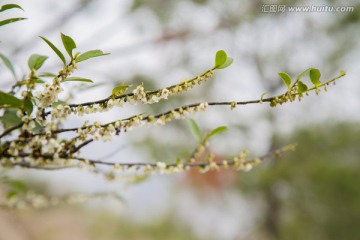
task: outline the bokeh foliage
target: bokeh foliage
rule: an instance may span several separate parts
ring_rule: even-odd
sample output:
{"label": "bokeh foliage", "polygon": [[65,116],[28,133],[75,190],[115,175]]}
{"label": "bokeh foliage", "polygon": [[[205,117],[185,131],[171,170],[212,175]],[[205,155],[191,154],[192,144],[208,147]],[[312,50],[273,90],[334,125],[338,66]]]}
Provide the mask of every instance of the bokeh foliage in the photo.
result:
{"label": "bokeh foliage", "polygon": [[265,210],[259,223],[260,232],[270,230],[266,222],[268,218],[275,220],[272,232],[278,239],[314,239],[318,240],[345,239],[360,239],[360,233],[358,226],[360,219],[360,189],[358,184],[360,179],[359,175],[360,165],[359,159],[360,153],[360,126],[355,123],[344,123],[340,124],[325,124],[321,126],[314,126],[298,130],[286,138],[279,135],[275,138],[275,143],[280,145],[285,142],[294,141],[299,143],[298,150],[287,155],[284,159],[271,162],[253,172],[242,175],[239,181],[239,189],[250,197],[260,201],[263,205]]}

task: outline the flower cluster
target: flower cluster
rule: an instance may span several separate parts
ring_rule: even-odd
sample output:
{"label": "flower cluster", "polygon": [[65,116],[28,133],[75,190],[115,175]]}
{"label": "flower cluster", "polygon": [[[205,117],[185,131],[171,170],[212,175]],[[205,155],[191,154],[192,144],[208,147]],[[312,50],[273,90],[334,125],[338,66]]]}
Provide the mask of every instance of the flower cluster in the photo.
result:
{"label": "flower cluster", "polygon": [[27,131],[30,132],[34,129],[36,125],[34,120],[28,115],[23,115],[22,111],[18,111],[18,114],[16,114],[20,117],[21,115],[21,119],[23,123],[22,128],[23,131]]}
{"label": "flower cluster", "polygon": [[42,91],[36,92],[36,95],[39,101],[38,106],[40,108],[45,108],[57,101],[57,96],[60,91],[61,91],[60,81],[56,76],[53,80],[52,84],[46,83],[44,84],[44,88]]}
{"label": "flower cluster", "polygon": [[[193,106],[187,106],[178,108],[166,113],[159,116],[157,116],[157,121],[156,119],[155,124],[156,126],[160,126],[164,125],[168,122],[172,121],[174,119],[182,119],[187,117],[192,113],[194,113],[200,111],[205,111],[208,105],[207,101]],[[155,117],[149,115],[148,120],[149,122],[153,120],[154,120]]]}
{"label": "flower cluster", "polygon": [[65,117],[72,113],[82,116],[85,114],[89,114],[93,113],[104,112],[110,110],[113,106],[122,107],[126,103],[130,104],[135,105],[139,102],[143,104],[153,104],[158,102],[164,99],[168,99],[168,97],[176,93],[180,93],[186,91],[190,88],[197,84],[200,84],[204,81],[206,81],[211,78],[214,74],[212,70],[209,70],[204,73],[194,78],[172,86],[154,91],[148,92],[144,90],[143,84],[138,85],[131,93],[118,96],[112,96],[106,99],[102,100],[92,103],[85,104],[81,104],[59,105],[51,110],[51,114],[53,119],[60,117]]}
{"label": "flower cluster", "polygon": [[129,131],[133,128],[131,127],[139,126],[145,124],[145,120],[144,122],[143,119],[140,115],[130,118],[131,119],[119,120],[105,125],[101,125],[100,122],[95,122],[95,123],[91,125],[87,125],[86,121],[83,126],[78,128],[76,131],[79,135],[79,139],[81,140],[85,140],[90,134],[94,139],[95,140],[99,140],[101,139],[105,141],[110,141],[112,138],[112,134],[117,133],[118,133],[123,130],[125,132]]}
{"label": "flower cluster", "polygon": [[[259,157],[248,160],[246,160],[248,154],[248,150],[244,150],[237,156],[229,160],[214,161],[214,154],[209,153],[204,161],[198,162],[193,162],[189,161],[185,162],[171,163],[167,164],[167,163],[159,161],[155,163],[142,164],[130,163],[114,163],[113,168],[111,172],[111,176],[115,179],[115,173],[120,170],[125,172],[129,172],[132,169],[139,171],[141,171],[146,174],[154,174],[158,173],[163,174],[169,174],[178,173],[189,170],[194,167],[199,169],[200,173],[205,173],[212,170],[218,170],[222,168],[225,169],[232,168],[239,171],[249,171],[263,161],[267,157]],[[291,149],[279,149],[282,153]],[[89,164],[92,162],[88,160]]]}
{"label": "flower cluster", "polygon": [[[122,131],[126,132],[130,131],[133,127],[141,126],[153,122],[157,126],[161,126],[175,119],[182,119],[188,117],[191,113],[195,113],[199,111],[206,111],[208,104],[207,102],[201,102],[203,103],[194,104],[174,109],[165,113],[154,116],[155,115],[151,115],[144,117],[141,115],[136,115],[129,118],[123,119],[118,120],[113,122],[102,125],[99,121],[89,125],[87,120],[82,126],[78,128],[64,129],[53,129],[57,133],[71,131],[76,131],[79,135],[79,139],[83,140],[87,139],[88,136],[92,136],[95,140],[100,140],[109,141],[114,133],[117,134]],[[58,105],[52,112],[52,116],[57,115],[55,116],[60,117],[59,111],[63,112],[65,107],[69,113],[70,111],[68,106]]]}
{"label": "flower cluster", "polygon": [[46,208],[59,205],[60,204],[76,204],[85,202],[97,196],[78,194],[74,194],[64,197],[60,197],[48,196],[36,193],[32,191],[26,191],[26,192],[19,194],[14,195],[6,198],[1,196],[0,201],[0,206],[6,206],[10,208],[23,209],[35,208],[37,209]]}

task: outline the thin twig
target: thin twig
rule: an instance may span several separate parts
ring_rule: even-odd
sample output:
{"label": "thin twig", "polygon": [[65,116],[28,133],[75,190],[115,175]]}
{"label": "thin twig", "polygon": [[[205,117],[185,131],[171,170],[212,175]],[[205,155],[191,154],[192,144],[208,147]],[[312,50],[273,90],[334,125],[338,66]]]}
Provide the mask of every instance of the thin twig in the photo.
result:
{"label": "thin twig", "polygon": [[86,141],[81,144],[69,152],[71,153],[75,153],[77,152],[83,147],[94,141],[93,139],[90,139]]}
{"label": "thin twig", "polygon": [[0,135],[0,139],[9,134],[15,130],[21,128],[23,126],[24,122],[23,122],[19,124],[6,130]]}

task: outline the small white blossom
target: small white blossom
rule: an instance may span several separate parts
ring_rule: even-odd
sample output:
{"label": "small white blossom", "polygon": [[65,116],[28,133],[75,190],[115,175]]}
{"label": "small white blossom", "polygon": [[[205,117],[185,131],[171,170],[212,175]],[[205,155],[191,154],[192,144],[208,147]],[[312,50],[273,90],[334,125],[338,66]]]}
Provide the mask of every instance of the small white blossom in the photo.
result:
{"label": "small white blossom", "polygon": [[199,110],[204,111],[205,111],[208,105],[208,103],[206,102],[202,102],[204,103],[200,103],[199,107],[198,105]]}
{"label": "small white blossom", "polygon": [[162,170],[166,169],[167,166],[166,163],[162,162],[157,162],[156,165],[160,170]]}
{"label": "small white blossom", "polygon": [[162,89],[161,94],[161,98],[163,99],[167,99],[169,95],[169,90],[167,89]]}
{"label": "small white blossom", "polygon": [[161,118],[160,118],[156,120],[155,125],[157,126],[161,126],[165,124],[165,121]]}
{"label": "small white blossom", "polygon": [[107,108],[111,109],[114,105],[114,100],[113,99],[109,99],[107,102]]}

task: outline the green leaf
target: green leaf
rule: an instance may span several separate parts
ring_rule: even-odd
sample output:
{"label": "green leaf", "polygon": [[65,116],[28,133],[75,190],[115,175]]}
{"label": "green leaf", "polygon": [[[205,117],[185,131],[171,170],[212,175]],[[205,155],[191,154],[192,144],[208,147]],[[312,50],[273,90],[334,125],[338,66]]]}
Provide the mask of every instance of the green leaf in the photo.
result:
{"label": "green leaf", "polygon": [[24,99],[22,105],[23,109],[29,114],[31,114],[33,110],[33,104],[31,100],[27,98],[28,99]]}
{"label": "green leaf", "polygon": [[315,87],[321,84],[320,79],[319,81],[321,74],[319,70],[320,69],[313,68],[310,70],[310,74],[309,72],[311,82],[313,83]]}
{"label": "green leaf", "polygon": [[11,62],[7,57],[0,53],[0,57],[5,65],[11,72],[14,77],[15,78],[16,78],[16,74],[13,66]]}
{"label": "green leaf", "polygon": [[37,54],[32,54],[29,59],[28,61],[28,65],[31,71],[32,70],[38,70],[43,64],[47,59],[49,57]]}
{"label": "green leaf", "polygon": [[37,120],[35,120],[35,128],[32,129],[33,134],[34,133],[38,133],[42,130],[44,129],[44,128],[41,123]]}
{"label": "green leaf", "polygon": [[12,18],[8,19],[0,21],[0,26],[2,26],[15,22],[27,19],[28,18]]}
{"label": "green leaf", "polygon": [[298,81],[308,72],[312,69],[314,68],[311,68],[313,67],[309,68],[305,70],[297,76],[296,82],[297,81]]}
{"label": "green leaf", "polygon": [[45,81],[39,78],[35,80],[35,83],[38,84],[44,84],[45,82]]}
{"label": "green leaf", "polygon": [[226,68],[232,64],[234,60],[232,57],[227,57],[226,62],[218,67],[216,68],[218,69],[222,69]]}
{"label": "green leaf", "polygon": [[90,79],[79,77],[69,77],[65,79],[61,82],[77,81],[82,82],[88,82],[92,83],[94,82]]}
{"label": "green leaf", "polygon": [[137,176],[136,176],[132,179],[132,183],[137,184],[141,183],[148,179],[149,177],[149,175],[145,174]]}
{"label": "green leaf", "polygon": [[0,107],[3,108],[18,108],[22,106],[22,100],[21,100],[14,96],[10,94],[6,93],[2,91],[0,91]]}
{"label": "green leaf", "polygon": [[341,76],[345,76],[346,74],[347,73],[343,70],[340,70],[339,73]]}
{"label": "green leaf", "polygon": [[6,4],[2,6],[1,5],[0,12],[1,12],[11,9],[15,8],[20,9],[24,11],[24,9],[20,6],[16,4]]}
{"label": "green leaf", "polygon": [[110,53],[105,53],[100,50],[91,50],[89,51],[88,51],[79,55],[75,60],[77,62],[85,61],[86,60],[91,58],[107,55]]}
{"label": "green leaf", "polygon": [[215,135],[227,130],[229,128],[226,126],[221,126],[214,128],[208,135],[207,133],[207,138],[210,138]]}
{"label": "green leaf", "polygon": [[298,93],[301,94],[307,91],[308,89],[307,85],[302,82],[303,81],[298,81],[297,86],[298,84]]}
{"label": "green leaf", "polygon": [[14,197],[18,194],[18,191],[14,189],[10,189],[10,191],[9,189],[6,195],[7,200],[9,200]]}
{"label": "green leaf", "polygon": [[15,180],[17,179],[13,180],[12,180],[9,182],[12,189],[15,189],[19,191],[24,192],[27,190],[27,187],[23,181],[19,180]]}
{"label": "green leaf", "polygon": [[131,85],[128,85],[123,84],[119,85],[113,88],[112,93],[112,95],[117,96],[118,96],[125,92]]}
{"label": "green leaf", "polygon": [[66,65],[66,60],[64,56],[60,50],[52,43],[44,37],[40,36],[40,38],[44,40],[50,47],[58,56],[60,58],[64,65]]}
{"label": "green leaf", "polygon": [[259,99],[263,100],[264,96],[268,94],[268,92],[264,92],[261,96],[261,98]]}
{"label": "green leaf", "polygon": [[18,180],[11,180],[9,183],[10,188],[7,193],[7,198],[9,199],[16,195],[21,193],[25,193],[27,191],[27,187],[22,181]]}
{"label": "green leaf", "polygon": [[17,110],[15,109],[7,109],[3,112],[5,113],[0,117],[0,121],[1,121],[5,128],[10,128],[17,125],[21,123],[21,118],[17,116]]}
{"label": "green leaf", "polygon": [[200,143],[202,136],[200,128],[196,121],[193,119],[191,118],[187,121],[189,121],[189,126],[192,133]]}
{"label": "green leaf", "polygon": [[53,107],[57,107],[59,105],[65,105],[66,103],[66,101],[59,100],[55,102],[52,104]]}
{"label": "green leaf", "polygon": [[57,74],[47,72],[44,72],[37,75],[40,77],[57,77]]}
{"label": "green leaf", "polygon": [[278,74],[282,79],[284,83],[285,83],[288,88],[290,88],[291,82],[292,84],[292,79],[291,78],[287,73],[283,72],[279,72]]}
{"label": "green leaf", "polygon": [[227,59],[227,54],[224,50],[221,50],[217,51],[215,58],[215,67],[217,68],[221,66],[226,63]]}
{"label": "green leaf", "polygon": [[73,55],[72,52],[74,48],[75,50],[76,46],[76,45],[74,41],[71,37],[66,35],[62,33],[61,32],[61,37],[63,44],[63,45],[65,48],[67,52],[71,58],[72,59],[73,59]]}

